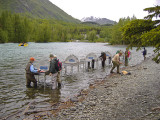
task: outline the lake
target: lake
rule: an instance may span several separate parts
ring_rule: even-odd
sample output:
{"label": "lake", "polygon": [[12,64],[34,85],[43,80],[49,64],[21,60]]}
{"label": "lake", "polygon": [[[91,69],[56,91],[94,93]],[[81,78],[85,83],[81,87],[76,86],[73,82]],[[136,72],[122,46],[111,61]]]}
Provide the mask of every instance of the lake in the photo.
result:
{"label": "lake", "polygon": [[[79,73],[75,67],[72,75],[68,70],[69,74],[67,75],[64,74],[64,70],[62,70],[62,88],[55,90],[51,90],[50,85],[50,81],[49,83],[50,78],[48,75],[47,79],[47,83],[44,90],[43,83],[39,83],[38,89],[30,88],[26,88],[25,83],[26,85],[25,78],[25,67],[28,62],[30,57],[34,57],[36,60],[33,65],[37,68],[41,65],[49,65],[49,54],[56,54],[56,55],[60,61],[64,61],[68,56],[72,54],[78,57],[78,59],[85,59],[86,55],[92,52],[99,56],[102,51],[109,51],[113,55],[119,50],[125,51],[126,46],[111,46],[104,43],[88,43],[70,42],[67,43],[29,43],[28,47],[22,47],[15,43],[0,44],[0,89],[1,87],[0,94],[0,118],[7,116],[25,108],[31,101],[35,101],[40,104],[44,102],[53,103],[61,101],[65,101],[69,98],[74,96],[76,94],[82,89],[87,89],[89,84],[94,82],[96,80],[101,80],[106,77],[109,73],[111,67],[106,67],[105,69],[101,69],[101,67],[92,71],[83,71],[81,67]],[[142,50],[137,52],[135,47],[131,51],[132,55],[132,59],[130,60],[129,65],[134,65],[138,64],[143,61]],[[153,47],[146,47],[147,51],[147,57],[153,54]],[[40,81],[43,81],[43,77],[40,77]],[[99,65],[101,65],[100,63],[99,61]]]}

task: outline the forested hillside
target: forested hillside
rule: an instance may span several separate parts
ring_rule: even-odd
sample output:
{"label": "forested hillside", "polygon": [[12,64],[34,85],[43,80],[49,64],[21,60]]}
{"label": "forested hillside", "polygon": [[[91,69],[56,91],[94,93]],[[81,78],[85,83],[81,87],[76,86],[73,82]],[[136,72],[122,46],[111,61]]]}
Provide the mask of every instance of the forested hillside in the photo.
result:
{"label": "forested hillside", "polygon": [[60,20],[68,22],[79,23],[80,21],[74,18],[66,13],[55,5],[53,4],[48,0],[0,0],[0,13],[5,10],[10,11],[13,13],[21,13],[23,15],[30,17],[44,19],[53,19]]}
{"label": "forested hillside", "polygon": [[57,42],[55,41],[61,42],[65,42],[77,40],[92,42],[108,42],[112,44],[125,44],[122,39],[122,33],[121,28],[133,19],[135,19],[134,17],[132,18],[121,18],[118,23],[113,26],[101,26],[97,24],[82,24],[77,20],[73,18],[67,14],[59,8],[54,5],[48,0],[0,0],[0,43],[15,42],[13,43],[28,42]]}
{"label": "forested hillside", "polygon": [[[98,26],[89,26],[81,24],[70,23],[56,20],[50,19],[51,20],[43,19],[36,19],[25,17],[15,13],[16,14],[11,14],[11,12],[5,11],[1,13],[0,20],[0,43],[13,42],[27,42],[31,41],[36,42],[54,42],[58,41],[61,42],[65,42],[78,39],[78,40],[82,40],[87,39],[91,41],[92,42],[94,42],[96,35],[97,34],[103,29]],[[87,33],[87,38],[86,36]]]}
{"label": "forested hillside", "polygon": [[31,42],[29,41],[36,42],[65,42],[77,40],[92,42],[108,42],[112,44],[124,44],[123,40],[122,39],[122,33],[121,28],[125,25],[132,20],[137,18],[121,18],[117,24],[113,26],[107,26],[89,25],[73,23],[71,23],[60,21],[53,19],[41,19],[29,18],[16,13],[12,14],[11,12],[5,11],[0,15],[0,43],[15,42],[13,43],[27,42]]}

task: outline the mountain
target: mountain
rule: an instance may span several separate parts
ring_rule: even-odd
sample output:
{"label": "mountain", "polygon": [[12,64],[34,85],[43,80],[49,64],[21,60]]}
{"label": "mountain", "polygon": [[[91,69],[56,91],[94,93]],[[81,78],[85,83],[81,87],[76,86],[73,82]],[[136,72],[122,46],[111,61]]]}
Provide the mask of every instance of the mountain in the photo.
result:
{"label": "mountain", "polygon": [[66,13],[58,7],[52,3],[48,0],[0,0],[0,12],[4,11],[5,10],[6,10],[17,13],[21,13],[31,17],[45,19],[45,18],[50,19],[50,18],[54,19],[53,18],[57,20],[61,20],[63,21],[70,22],[79,23],[80,21],[74,18]]}
{"label": "mountain", "polygon": [[92,17],[85,17],[80,20],[83,22],[94,22],[101,25],[109,24],[113,24],[112,25],[116,23],[115,21],[110,20],[106,18],[99,18],[91,16]]}

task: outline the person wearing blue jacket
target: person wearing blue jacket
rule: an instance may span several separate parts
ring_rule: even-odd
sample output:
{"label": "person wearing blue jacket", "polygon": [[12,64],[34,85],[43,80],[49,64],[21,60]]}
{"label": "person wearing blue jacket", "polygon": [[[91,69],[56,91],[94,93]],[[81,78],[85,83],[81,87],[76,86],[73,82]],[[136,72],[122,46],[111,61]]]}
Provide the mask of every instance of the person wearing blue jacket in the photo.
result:
{"label": "person wearing blue jacket", "polygon": [[26,85],[27,87],[31,87],[31,82],[35,83],[34,84],[35,89],[37,86],[37,80],[36,80],[34,75],[40,72],[38,69],[34,68],[33,63],[35,60],[32,56],[30,59],[30,60],[27,65],[25,69],[26,71]]}

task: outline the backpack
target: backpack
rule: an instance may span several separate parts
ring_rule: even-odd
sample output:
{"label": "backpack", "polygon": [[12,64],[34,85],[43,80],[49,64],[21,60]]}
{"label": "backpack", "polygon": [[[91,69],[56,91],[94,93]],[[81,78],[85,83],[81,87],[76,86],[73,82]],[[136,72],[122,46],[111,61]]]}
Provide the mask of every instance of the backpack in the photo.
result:
{"label": "backpack", "polygon": [[62,68],[62,62],[59,61],[59,59],[56,59],[56,62],[55,67],[56,71],[60,71]]}

